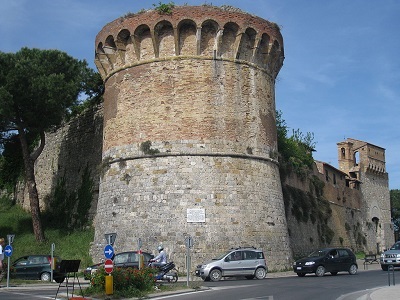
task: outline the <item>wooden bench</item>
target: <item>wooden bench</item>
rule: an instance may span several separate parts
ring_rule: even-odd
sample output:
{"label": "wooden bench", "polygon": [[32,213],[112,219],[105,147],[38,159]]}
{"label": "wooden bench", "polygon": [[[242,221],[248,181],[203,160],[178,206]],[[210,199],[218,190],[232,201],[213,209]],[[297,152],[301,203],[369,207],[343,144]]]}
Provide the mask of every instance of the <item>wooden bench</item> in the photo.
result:
{"label": "wooden bench", "polygon": [[364,269],[365,269],[367,264],[378,263],[380,263],[378,259],[377,254],[375,254],[369,253],[371,254],[366,254],[364,258]]}

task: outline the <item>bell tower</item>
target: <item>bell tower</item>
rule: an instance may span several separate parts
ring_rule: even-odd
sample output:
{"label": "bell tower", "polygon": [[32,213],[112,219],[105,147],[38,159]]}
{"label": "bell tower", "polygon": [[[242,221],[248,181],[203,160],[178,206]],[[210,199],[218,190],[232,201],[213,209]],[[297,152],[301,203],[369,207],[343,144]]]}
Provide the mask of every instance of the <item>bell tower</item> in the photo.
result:
{"label": "bell tower", "polygon": [[362,204],[363,218],[365,220],[364,229],[368,247],[371,252],[378,253],[384,249],[391,246],[394,241],[393,227],[391,222],[390,201],[390,196],[388,179],[388,175],[385,164],[385,149],[375,145],[359,140],[349,138],[345,141],[337,143],[338,149],[338,153],[339,169],[348,174],[347,180],[350,187],[360,189],[362,193],[363,205]]}

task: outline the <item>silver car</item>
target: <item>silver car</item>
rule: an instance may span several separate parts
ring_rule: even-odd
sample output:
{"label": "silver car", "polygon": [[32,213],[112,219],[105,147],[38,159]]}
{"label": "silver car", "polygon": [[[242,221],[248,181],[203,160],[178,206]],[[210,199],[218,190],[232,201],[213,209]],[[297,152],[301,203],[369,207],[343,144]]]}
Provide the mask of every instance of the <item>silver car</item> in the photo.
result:
{"label": "silver car", "polygon": [[196,276],[200,277],[204,280],[218,281],[223,277],[232,277],[243,276],[248,279],[258,278],[259,279],[264,279],[268,271],[265,257],[263,251],[253,248],[235,248],[237,249],[232,249],[215,258],[196,267]]}
{"label": "silver car", "polygon": [[398,267],[400,267],[400,242],[396,242],[390,249],[383,252],[382,253],[380,258],[380,262],[382,270],[387,271],[389,266]]}

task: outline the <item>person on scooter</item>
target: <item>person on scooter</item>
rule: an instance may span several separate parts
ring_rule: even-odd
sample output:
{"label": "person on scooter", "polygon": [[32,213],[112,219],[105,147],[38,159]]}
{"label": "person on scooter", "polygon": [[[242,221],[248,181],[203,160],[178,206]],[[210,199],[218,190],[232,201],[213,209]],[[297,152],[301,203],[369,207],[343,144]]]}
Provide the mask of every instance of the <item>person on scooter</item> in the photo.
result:
{"label": "person on scooter", "polygon": [[159,253],[156,257],[150,260],[152,268],[153,267],[160,267],[166,264],[167,264],[167,255],[163,248],[164,247],[160,245],[157,249],[158,249]]}

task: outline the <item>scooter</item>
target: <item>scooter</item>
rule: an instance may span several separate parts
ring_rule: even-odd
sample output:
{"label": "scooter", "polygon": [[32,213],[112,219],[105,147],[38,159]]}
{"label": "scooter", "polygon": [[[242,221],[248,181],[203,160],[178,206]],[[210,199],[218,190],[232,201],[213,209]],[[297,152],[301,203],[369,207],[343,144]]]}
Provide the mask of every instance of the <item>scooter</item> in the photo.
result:
{"label": "scooter", "polygon": [[[155,277],[156,281],[160,281],[177,282],[178,280],[178,275],[176,271],[170,271],[173,270],[175,268],[175,264],[172,262],[170,262],[162,266],[158,266],[159,271]],[[151,264],[148,265],[151,266]]]}

